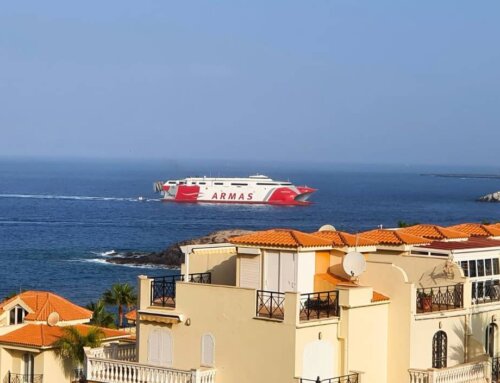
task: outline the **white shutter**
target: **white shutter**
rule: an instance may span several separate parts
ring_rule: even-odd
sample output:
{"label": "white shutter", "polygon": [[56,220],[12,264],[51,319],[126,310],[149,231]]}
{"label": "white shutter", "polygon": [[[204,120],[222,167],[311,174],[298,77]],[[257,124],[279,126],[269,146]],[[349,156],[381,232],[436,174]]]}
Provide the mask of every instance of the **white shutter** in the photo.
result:
{"label": "white shutter", "polygon": [[239,283],[240,287],[249,288],[260,289],[260,256],[240,256],[240,279]]}
{"label": "white shutter", "polygon": [[159,329],[155,329],[149,334],[148,341],[148,357],[147,359],[149,364],[158,365],[160,364],[160,331]]}
{"label": "white shutter", "polygon": [[279,291],[282,292],[296,291],[296,263],[297,257],[295,253],[287,252],[281,252],[280,257],[280,287]]}
{"label": "white shutter", "polygon": [[264,267],[265,277],[264,290],[271,291],[279,291],[279,252],[275,251],[266,251],[264,261],[265,259],[265,269]]}
{"label": "white shutter", "polygon": [[160,360],[160,365],[166,367],[171,367],[173,363],[173,353],[172,336],[170,330],[163,329],[161,332],[161,351],[162,349]]}
{"label": "white shutter", "polygon": [[215,348],[214,339],[212,335],[210,334],[204,334],[202,337],[202,348],[201,365],[207,367],[214,367]]}

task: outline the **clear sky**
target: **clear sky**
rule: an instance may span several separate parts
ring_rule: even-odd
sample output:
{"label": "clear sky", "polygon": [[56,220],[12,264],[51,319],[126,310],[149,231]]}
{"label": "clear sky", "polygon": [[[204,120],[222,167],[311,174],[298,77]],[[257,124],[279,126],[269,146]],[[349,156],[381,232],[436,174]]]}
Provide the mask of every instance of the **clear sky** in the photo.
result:
{"label": "clear sky", "polygon": [[0,155],[8,156],[172,158],[176,159],[203,158],[328,162],[486,165],[499,163],[500,143],[500,0],[465,1],[345,0],[259,1],[219,0],[53,1],[1,1],[0,7]]}

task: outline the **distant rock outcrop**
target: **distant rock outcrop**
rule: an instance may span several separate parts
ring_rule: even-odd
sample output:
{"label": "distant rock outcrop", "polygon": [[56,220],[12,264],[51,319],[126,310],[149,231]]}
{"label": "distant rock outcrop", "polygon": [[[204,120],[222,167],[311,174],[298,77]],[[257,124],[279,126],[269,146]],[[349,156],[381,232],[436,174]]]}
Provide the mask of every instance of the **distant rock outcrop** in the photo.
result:
{"label": "distant rock outcrop", "polygon": [[479,198],[478,201],[485,202],[500,202],[500,191],[495,192],[490,194],[488,194]]}
{"label": "distant rock outcrop", "polygon": [[239,229],[233,229],[229,230],[224,230],[213,232],[205,236],[200,237],[175,243],[170,246],[163,251],[143,254],[135,252],[122,253],[119,257],[110,256],[106,261],[110,263],[119,264],[146,265],[152,265],[165,266],[174,268],[178,268],[184,261],[184,255],[181,250],[180,246],[199,244],[210,244],[225,243],[232,237],[252,233],[252,231]]}

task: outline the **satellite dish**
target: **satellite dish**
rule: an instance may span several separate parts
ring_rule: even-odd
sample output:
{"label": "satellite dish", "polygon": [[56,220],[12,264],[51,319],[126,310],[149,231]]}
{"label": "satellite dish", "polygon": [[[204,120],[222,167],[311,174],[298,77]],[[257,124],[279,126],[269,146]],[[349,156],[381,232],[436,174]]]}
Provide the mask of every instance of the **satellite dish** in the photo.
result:
{"label": "satellite dish", "polygon": [[321,226],[319,229],[320,232],[325,231],[336,231],[336,228],[333,226],[329,224],[324,224],[326,225]]}
{"label": "satellite dish", "polygon": [[50,326],[55,326],[59,322],[60,318],[59,314],[57,312],[54,312],[50,313],[47,319],[47,324]]}
{"label": "satellite dish", "polygon": [[345,255],[343,259],[342,264],[344,270],[346,274],[352,277],[356,277],[362,274],[366,269],[366,262],[364,257],[362,253],[356,252],[350,252]]}

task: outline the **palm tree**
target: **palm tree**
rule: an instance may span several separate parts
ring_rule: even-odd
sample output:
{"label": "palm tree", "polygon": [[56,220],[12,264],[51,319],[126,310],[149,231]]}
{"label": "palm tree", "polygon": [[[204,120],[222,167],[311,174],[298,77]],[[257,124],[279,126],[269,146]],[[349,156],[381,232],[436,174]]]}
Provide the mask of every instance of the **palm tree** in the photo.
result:
{"label": "palm tree", "polygon": [[121,328],[123,324],[123,318],[124,314],[123,309],[123,305],[126,305],[129,310],[131,306],[136,305],[137,298],[134,289],[130,284],[126,283],[115,283],[110,289],[106,290],[103,294],[103,300],[105,304],[114,305],[118,306],[119,327]]}
{"label": "palm tree", "polygon": [[84,347],[99,347],[104,337],[104,332],[97,327],[91,327],[85,335],[81,333],[75,326],[66,326],[62,328],[63,334],[56,342],[55,345],[60,355],[65,358],[71,359],[75,365],[81,365],[84,360]]}
{"label": "palm tree", "polygon": [[92,311],[93,315],[90,321],[91,324],[102,327],[112,328],[116,328],[115,315],[107,311],[105,305],[104,301],[101,299],[96,302],[91,302],[85,306],[86,308]]}

